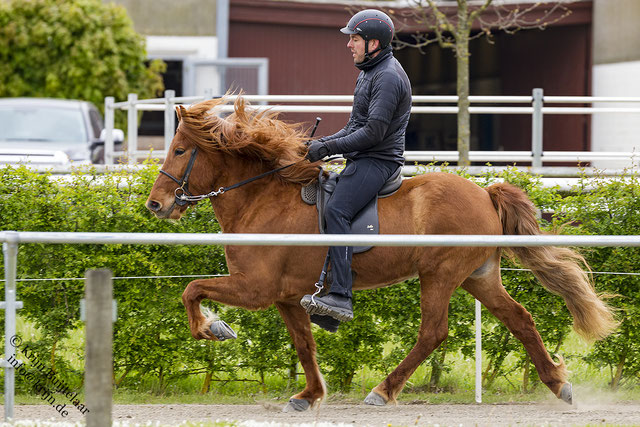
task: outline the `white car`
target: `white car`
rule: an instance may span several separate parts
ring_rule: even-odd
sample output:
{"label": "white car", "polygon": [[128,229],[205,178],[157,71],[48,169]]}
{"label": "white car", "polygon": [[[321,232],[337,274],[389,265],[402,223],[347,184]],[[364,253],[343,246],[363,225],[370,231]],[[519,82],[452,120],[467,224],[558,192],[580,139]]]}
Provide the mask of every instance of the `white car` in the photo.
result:
{"label": "white car", "polygon": [[[93,104],[87,101],[41,98],[0,98],[0,163],[22,163],[34,165],[53,166],[78,165],[104,162],[104,126],[101,114]],[[124,140],[124,133],[116,128],[113,133],[117,151]]]}

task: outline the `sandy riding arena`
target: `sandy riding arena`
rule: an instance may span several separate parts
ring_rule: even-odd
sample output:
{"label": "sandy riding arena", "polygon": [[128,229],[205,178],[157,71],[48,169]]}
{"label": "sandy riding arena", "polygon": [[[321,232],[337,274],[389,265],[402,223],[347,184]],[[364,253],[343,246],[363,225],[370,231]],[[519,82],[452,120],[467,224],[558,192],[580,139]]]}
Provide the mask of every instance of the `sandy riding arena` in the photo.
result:
{"label": "sandy riding arena", "polygon": [[[173,425],[202,422],[233,421],[242,426],[348,426],[433,426],[511,426],[516,425],[541,426],[620,425],[640,425],[640,402],[583,404],[572,407],[558,401],[510,404],[425,404],[421,402],[406,402],[396,406],[372,407],[361,404],[325,404],[306,413],[281,413],[283,405],[269,403],[246,405],[211,405],[189,404],[137,405],[114,405],[113,420],[116,425]],[[51,407],[43,405],[16,405],[15,410],[15,420],[49,421],[55,423],[83,422],[82,416],[74,410],[63,418]]]}

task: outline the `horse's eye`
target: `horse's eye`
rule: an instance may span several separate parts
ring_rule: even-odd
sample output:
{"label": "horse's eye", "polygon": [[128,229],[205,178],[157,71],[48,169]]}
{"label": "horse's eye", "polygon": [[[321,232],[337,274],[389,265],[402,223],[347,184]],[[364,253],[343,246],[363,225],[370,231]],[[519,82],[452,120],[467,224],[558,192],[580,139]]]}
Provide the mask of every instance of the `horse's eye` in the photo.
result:
{"label": "horse's eye", "polygon": [[178,156],[179,156],[185,153],[185,150],[181,148],[177,148],[176,150],[175,148],[175,155]]}

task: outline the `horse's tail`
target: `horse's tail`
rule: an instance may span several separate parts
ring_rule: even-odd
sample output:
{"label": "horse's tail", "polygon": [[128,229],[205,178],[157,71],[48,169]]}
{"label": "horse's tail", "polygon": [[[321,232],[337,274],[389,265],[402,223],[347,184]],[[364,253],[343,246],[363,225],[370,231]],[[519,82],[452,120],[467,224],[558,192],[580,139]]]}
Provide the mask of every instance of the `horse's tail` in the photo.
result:
{"label": "horse's tail", "polygon": [[[604,338],[616,328],[618,323],[614,318],[612,310],[603,300],[606,295],[598,295],[595,291],[589,275],[583,271],[583,267],[589,268],[584,258],[578,253],[568,248],[546,246],[542,247],[520,247],[504,248],[508,255],[517,257],[524,266],[530,269],[547,290],[562,297],[574,319],[574,329],[588,341]],[[503,233],[507,235],[537,235],[542,234],[535,215],[536,209],[534,205],[524,192],[515,186],[499,182],[486,188],[502,223]]]}

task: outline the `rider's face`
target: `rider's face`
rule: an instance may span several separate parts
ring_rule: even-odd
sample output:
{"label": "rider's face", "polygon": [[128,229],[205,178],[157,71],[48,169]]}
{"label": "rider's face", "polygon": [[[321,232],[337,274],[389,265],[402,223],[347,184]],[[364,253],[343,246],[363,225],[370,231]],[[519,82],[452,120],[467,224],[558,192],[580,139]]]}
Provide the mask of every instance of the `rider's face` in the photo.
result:
{"label": "rider's face", "polygon": [[[351,34],[349,37],[349,41],[347,45],[351,52],[355,63],[360,63],[364,61],[365,57],[365,41],[360,35],[356,34]],[[369,53],[376,48],[372,46],[377,45],[377,40],[369,40]]]}

